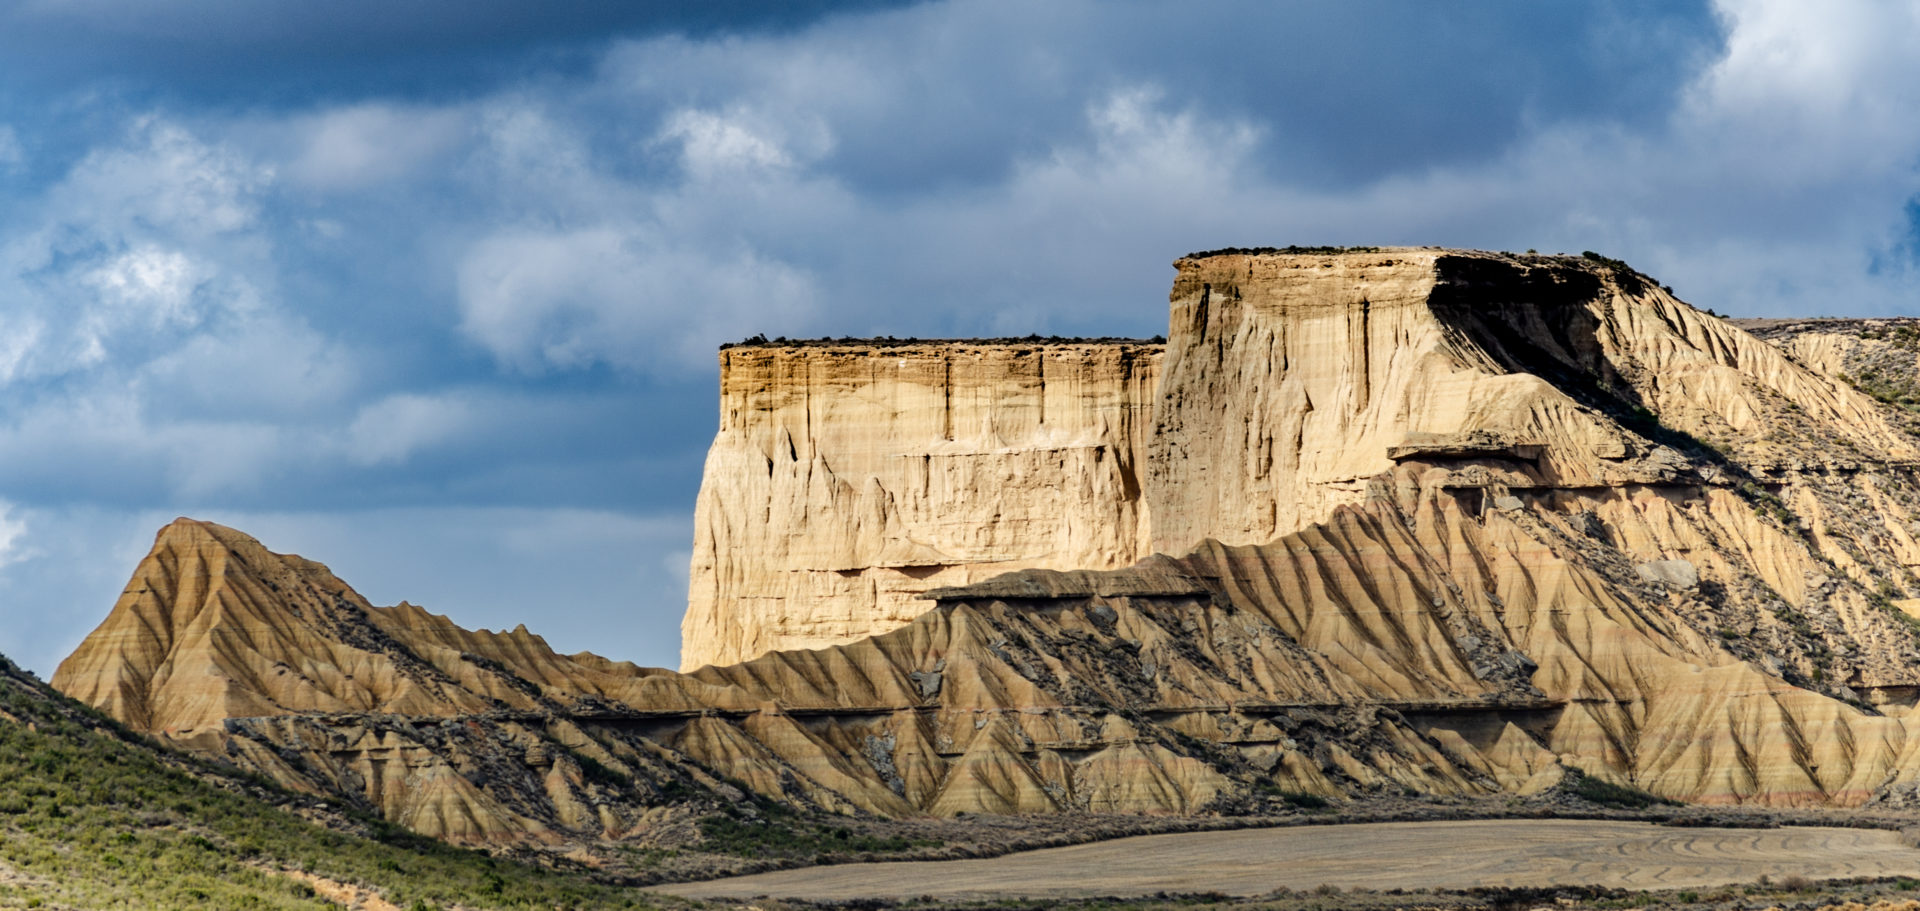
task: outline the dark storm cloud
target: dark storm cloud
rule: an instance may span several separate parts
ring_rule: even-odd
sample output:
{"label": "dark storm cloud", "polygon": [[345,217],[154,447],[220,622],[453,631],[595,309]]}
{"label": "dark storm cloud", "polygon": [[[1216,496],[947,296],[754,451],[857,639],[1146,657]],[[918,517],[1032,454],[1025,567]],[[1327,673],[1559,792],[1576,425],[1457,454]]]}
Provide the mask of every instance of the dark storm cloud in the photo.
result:
{"label": "dark storm cloud", "polygon": [[106,85],[122,91],[225,102],[286,103],[362,92],[438,96],[467,93],[504,79],[575,69],[590,62],[592,50],[610,38],[674,33],[700,36],[791,31],[830,15],[901,5],[897,0],[557,0],[536,3],[525,0],[335,0],[319,3],[278,3],[249,0],[171,0],[153,3],[112,0],[8,0],[0,5],[0,71],[11,85],[47,90]]}
{"label": "dark storm cloud", "polygon": [[[1087,94],[1147,82],[1215,117],[1239,117],[1270,127],[1262,162],[1272,179],[1349,185],[1401,170],[1457,164],[1498,153],[1531,131],[1558,122],[1599,119],[1641,126],[1665,118],[1686,78],[1720,49],[1712,12],[1704,2],[1620,2],[1529,7],[1526,15],[1503,3],[1425,4],[1365,0],[1340,4],[1216,3],[1175,16],[1158,4],[1036,5],[1015,28],[986,8],[952,11],[936,40],[894,24],[912,16],[874,17],[836,30],[846,52],[856,44],[891,46],[899,91],[881,102],[857,93],[836,118],[838,144],[825,163],[846,181],[874,192],[1001,180],[1012,161],[1044,152],[1078,124]],[[739,76],[702,70],[697,83],[706,90],[736,82]]]}

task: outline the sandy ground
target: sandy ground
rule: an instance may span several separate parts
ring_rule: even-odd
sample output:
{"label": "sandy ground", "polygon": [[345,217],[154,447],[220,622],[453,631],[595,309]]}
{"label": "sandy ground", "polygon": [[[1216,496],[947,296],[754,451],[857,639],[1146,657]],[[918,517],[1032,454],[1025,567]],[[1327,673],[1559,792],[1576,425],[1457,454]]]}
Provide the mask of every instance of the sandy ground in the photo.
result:
{"label": "sandy ground", "polygon": [[1483,820],[1318,826],[1145,836],[1028,852],[990,859],[840,865],[653,887],[659,891],[693,898],[896,899],[927,895],[941,898],[1118,896],[1214,891],[1235,895],[1262,895],[1283,888],[1310,889],[1324,884],[1372,889],[1574,885],[1643,888],[1707,887],[1797,875],[1815,879],[1858,876],[1920,875],[1920,851],[1902,845],[1896,833],[1882,830],[1830,828],[1729,829],[1659,827],[1648,823],[1569,820]]}

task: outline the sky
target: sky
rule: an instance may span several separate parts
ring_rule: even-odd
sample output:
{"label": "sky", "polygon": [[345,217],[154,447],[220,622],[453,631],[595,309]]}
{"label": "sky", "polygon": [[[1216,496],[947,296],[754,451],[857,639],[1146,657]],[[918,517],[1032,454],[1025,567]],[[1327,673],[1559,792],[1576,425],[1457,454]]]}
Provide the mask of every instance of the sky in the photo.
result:
{"label": "sky", "polygon": [[323,4],[214,0],[0,0],[0,650],[45,676],[107,612],[158,528],[180,514],[221,522],[326,564],[378,605],[411,600],[471,628],[527,625],[560,649],[673,666],[701,464],[716,423],[716,345],[748,336],[1152,335],[1163,332],[1171,261],[1186,252],[1232,245],[1404,244],[1601,253],[1628,261],[1699,306],[1738,316],[1920,314],[1920,6],[1891,0],[1535,3],[1295,2],[623,2],[619,0],[344,0]]}

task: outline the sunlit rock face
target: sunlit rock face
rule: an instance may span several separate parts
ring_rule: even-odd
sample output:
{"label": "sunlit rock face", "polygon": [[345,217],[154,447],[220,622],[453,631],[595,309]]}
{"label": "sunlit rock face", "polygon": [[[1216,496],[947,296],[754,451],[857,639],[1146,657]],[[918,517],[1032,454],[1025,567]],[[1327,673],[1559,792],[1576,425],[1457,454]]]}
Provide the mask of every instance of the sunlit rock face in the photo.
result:
{"label": "sunlit rock face", "polygon": [[902,625],[926,609],[923,592],[1024,568],[1118,568],[1145,557],[1147,518],[1141,492],[1141,453],[1148,430],[1160,358],[1158,343],[1031,341],[1004,342],[775,344],[732,347],[721,352],[721,417],[700,490],[681,661],[683,669],[741,661],[770,651],[840,644]]}

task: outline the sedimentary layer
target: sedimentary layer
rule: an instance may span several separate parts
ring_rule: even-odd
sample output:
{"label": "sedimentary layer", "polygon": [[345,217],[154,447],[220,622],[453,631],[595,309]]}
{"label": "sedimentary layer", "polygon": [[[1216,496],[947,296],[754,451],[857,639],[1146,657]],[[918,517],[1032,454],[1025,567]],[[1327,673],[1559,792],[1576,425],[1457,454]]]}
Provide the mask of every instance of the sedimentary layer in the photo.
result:
{"label": "sedimentary layer", "polygon": [[688,604],[682,631],[682,669],[733,663],[775,650],[840,644],[900,626],[924,610],[921,592],[1023,568],[1118,568],[1147,555],[1140,463],[1161,354],[1157,343],[1049,340],[982,343],[775,343],[730,347],[720,353],[720,427],[709,452],[697,505]]}

